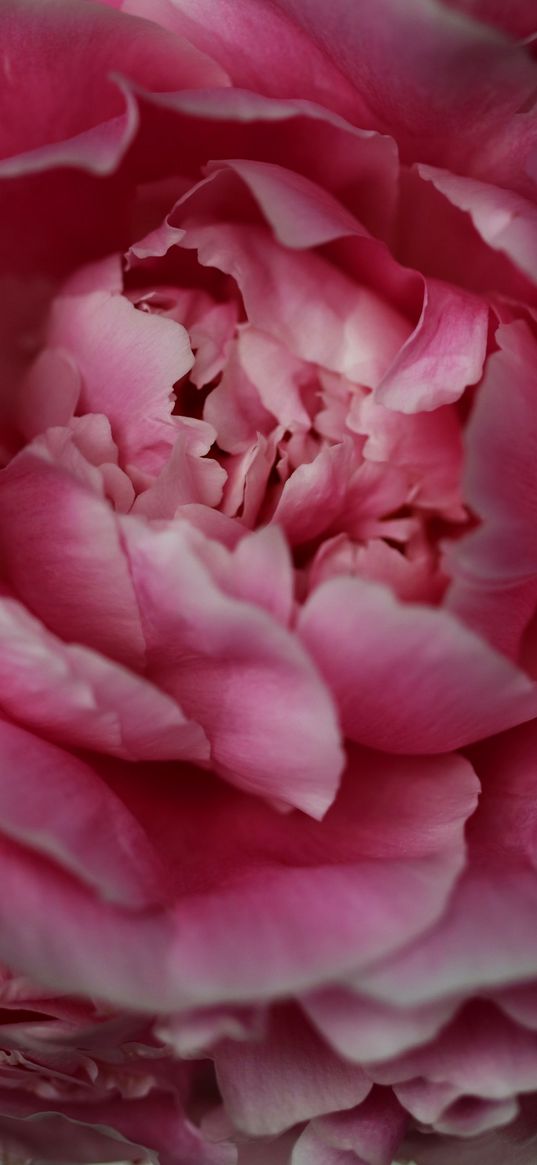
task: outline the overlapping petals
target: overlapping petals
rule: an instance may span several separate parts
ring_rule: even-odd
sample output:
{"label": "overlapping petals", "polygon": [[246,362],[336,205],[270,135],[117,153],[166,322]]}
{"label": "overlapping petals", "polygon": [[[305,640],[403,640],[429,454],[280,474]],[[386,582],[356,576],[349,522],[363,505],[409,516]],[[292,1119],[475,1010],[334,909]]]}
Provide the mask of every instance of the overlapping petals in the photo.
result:
{"label": "overlapping petals", "polygon": [[0,168],[0,647],[0,1152],[29,1163],[147,1161],[154,1165],[419,1165],[532,1165],[537,1126],[537,879],[535,757],[537,742],[536,211],[537,85],[530,4],[502,13],[492,0],[376,0],[354,7],[340,0],[6,0],[1,9],[3,119]]}

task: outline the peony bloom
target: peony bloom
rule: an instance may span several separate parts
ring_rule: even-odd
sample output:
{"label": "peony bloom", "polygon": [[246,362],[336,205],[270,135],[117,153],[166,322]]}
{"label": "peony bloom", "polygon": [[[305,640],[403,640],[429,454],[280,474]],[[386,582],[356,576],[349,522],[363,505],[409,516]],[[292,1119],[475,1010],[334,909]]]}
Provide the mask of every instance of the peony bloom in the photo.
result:
{"label": "peony bloom", "polygon": [[118,1162],[188,1165],[534,1165],[537,1134],[537,85],[535,5],[526,0],[164,0],[1,0],[0,288],[0,1149],[3,1160],[48,1165]]}

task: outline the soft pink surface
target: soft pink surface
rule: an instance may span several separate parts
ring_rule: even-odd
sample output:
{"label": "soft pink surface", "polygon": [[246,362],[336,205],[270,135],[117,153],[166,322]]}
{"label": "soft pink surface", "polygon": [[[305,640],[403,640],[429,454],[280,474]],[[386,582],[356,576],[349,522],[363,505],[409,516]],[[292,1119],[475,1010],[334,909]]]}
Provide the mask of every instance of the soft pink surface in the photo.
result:
{"label": "soft pink surface", "polygon": [[2,123],[0,150],[0,1157],[35,1165],[147,1160],[153,1165],[393,1165],[533,1165],[537,1120],[537,539],[537,215],[536,18],[531,4],[475,0],[83,0],[6,0],[0,9]]}

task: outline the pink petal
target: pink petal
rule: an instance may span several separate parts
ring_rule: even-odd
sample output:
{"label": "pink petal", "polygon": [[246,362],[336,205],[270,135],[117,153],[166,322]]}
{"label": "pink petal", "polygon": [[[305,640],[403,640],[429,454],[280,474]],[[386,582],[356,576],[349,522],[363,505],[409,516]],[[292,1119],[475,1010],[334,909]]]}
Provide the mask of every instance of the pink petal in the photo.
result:
{"label": "pink petal", "polygon": [[526,676],[445,611],[400,603],[386,588],[357,579],[341,578],[324,583],[308,600],[299,619],[300,635],[320,668],[337,701],[345,734],[369,746],[396,752],[422,753],[447,751],[529,719],[536,713],[536,689]]}
{"label": "pink petal", "polygon": [[275,1135],[299,1122],[332,1110],[350,1108],[366,1097],[372,1084],[359,1067],[345,1062],[334,1054],[293,1007],[284,1005],[273,1008],[264,1037],[246,1041],[225,1040],[215,1049],[214,1056],[219,1085],[227,1112],[237,1128],[251,1136]]}
{"label": "pink petal", "polygon": [[133,577],[147,635],[150,676],[177,698],[188,714],[204,726],[211,742],[213,761],[221,774],[241,787],[297,805],[316,816],[322,816],[335,795],[343,762],[330,698],[301,646],[259,606],[229,597],[215,583],[195,547],[203,538],[195,539],[184,525],[157,531],[125,519],[124,532]]}
{"label": "pink petal", "polygon": [[170,141],[158,140],[159,156],[173,159],[173,138],[181,138],[184,171],[196,175],[210,158],[232,158],[280,165],[297,174],[302,174],[333,194],[375,235],[385,237],[392,225],[397,202],[399,170],[396,144],[390,136],[363,129],[331,112],[323,98],[319,105],[303,98],[304,90],[293,99],[266,98],[258,87],[215,89],[154,94],[136,89],[136,97],[143,117],[173,117]]}
{"label": "pink petal", "polygon": [[300,1003],[310,1020],[332,1047],[347,1060],[364,1063],[389,1059],[433,1038],[453,1015],[458,1007],[458,1000],[445,1000],[411,1008],[398,1008],[341,988],[326,988],[303,998]]}
{"label": "pink petal", "polygon": [[81,406],[89,412],[106,413],[125,461],[138,461],[144,469],[160,468],[174,442],[175,434],[171,413],[173,384],[192,368],[193,359],[187,332],[181,325],[157,315],[139,311],[121,294],[120,257],[106,260],[80,274],[64,287],[61,296],[56,299],[49,329],[49,344],[60,346],[71,354],[82,376]]}
{"label": "pink petal", "polygon": [[6,572],[17,594],[50,629],[68,640],[84,643],[131,666],[143,667],[145,647],[138,609],[126,560],[122,551],[113,513],[107,503],[69,473],[49,462],[30,448],[18,455],[2,473],[0,480],[0,537]]}
{"label": "pink petal", "polygon": [[[160,5],[159,16],[168,28],[179,34],[216,61],[229,73],[235,86],[271,96],[291,96],[304,97],[345,113],[355,108],[356,100],[352,85],[347,82],[336,65],[283,13],[265,0],[259,0],[254,11],[247,0],[197,0],[196,4],[188,3]],[[154,19],[154,0],[125,0],[126,11]]]}
{"label": "pink petal", "polygon": [[247,327],[240,333],[219,385],[207,398],[204,413],[205,418],[213,424],[218,434],[218,443],[221,448],[233,453],[242,451],[255,440],[258,432],[269,433],[277,422],[287,430],[310,429],[310,418],[300,397],[300,382],[305,380],[305,370],[303,364],[292,356],[269,336],[253,328]]}
{"label": "pink petal", "polygon": [[0,958],[46,984],[95,997],[129,1008],[166,1011],[295,993],[367,966],[430,927],[441,914],[464,862],[464,821],[475,805],[476,783],[468,763],[458,756],[407,760],[362,754],[354,764],[334,805],[321,825],[303,815],[285,815],[197,770],[181,772],[181,780],[170,780],[170,768],[119,765],[107,777],[159,850],[175,900],[165,911],[131,914],[103,902],[54,865],[7,841],[2,842],[2,894],[0,898]]}
{"label": "pink petal", "polygon": [[466,387],[477,382],[481,376],[486,352],[489,314],[486,302],[466,292],[434,279],[428,279],[425,284],[422,314],[415,330],[406,341],[382,380],[375,394],[377,402],[389,408],[408,413],[432,410],[458,400]]}
{"label": "pink petal", "polygon": [[537,263],[537,209],[533,202],[500,187],[460,176],[434,167],[420,165],[416,168],[423,179],[432,183],[452,204],[468,214],[478,233],[489,246],[506,254],[516,266],[533,280]]}
{"label": "pink petal", "polygon": [[93,888],[102,899],[136,909],[146,908],[162,897],[163,872],[153,849],[136,819],[89,766],[73,756],[13,725],[0,720],[0,750],[2,757],[0,792],[2,834],[51,859]]}
{"label": "pink petal", "polygon": [[462,992],[466,995],[482,993],[485,989],[516,985],[534,979],[537,966],[537,945],[531,920],[537,908],[537,858],[535,816],[535,756],[536,727],[534,722],[495,738],[473,750],[473,761],[486,793],[469,831],[470,851],[468,868],[455,890],[444,916],[430,932],[405,952],[376,969],[375,976],[361,977],[360,990],[401,1006],[423,1004]]}
{"label": "pink petal", "polygon": [[65,644],[50,633],[20,605],[11,599],[0,599],[0,706],[2,710],[36,731],[76,748],[96,749],[131,760],[184,758],[201,761],[209,759],[209,746],[202,729],[185,718],[177,704],[147,681],[87,648]]}
{"label": "pink petal", "polygon": [[80,395],[80,376],[76,364],[70,356],[61,349],[48,348],[43,350],[32,366],[21,388],[17,409],[18,415],[18,422],[26,438],[30,439],[53,426],[66,426],[73,416]]}
{"label": "pink petal", "polygon": [[434,1083],[447,1084],[454,1088],[454,1098],[470,1094],[492,1100],[508,1099],[515,1093],[535,1090],[537,1075],[537,1034],[523,1029],[503,1015],[489,1002],[475,1001],[467,1005],[432,1043],[413,1050],[384,1065],[368,1066],[368,1073],[379,1083],[400,1083],[421,1077]]}
{"label": "pink petal", "polygon": [[[525,581],[537,574],[537,541],[536,532],[537,494],[537,423],[535,407],[537,345],[526,324],[518,322],[500,327],[496,334],[499,350],[490,356],[467,431],[466,473],[463,486],[466,499],[480,520],[479,526],[456,546],[450,557],[456,574],[494,590]],[[505,409],[506,392],[509,397],[509,410]]]}
{"label": "pink petal", "polygon": [[[19,102],[17,85],[6,88],[6,116],[2,126],[1,156],[6,157],[64,141],[123,112],[123,100],[109,74],[119,71],[151,89],[169,89],[221,83],[222,72],[192,47],[157,27],[108,10],[99,4],[47,6],[36,25],[34,5],[28,0],[6,0],[2,7],[1,34],[8,65],[12,67],[22,49],[29,83],[25,102]],[[88,63],[85,47],[90,36],[93,52]],[[55,160],[51,150],[49,165]]]}
{"label": "pink petal", "polygon": [[[536,137],[524,109],[533,105],[535,85],[534,65],[522,46],[513,45],[486,29],[457,18],[442,5],[418,0],[369,0],[350,14],[346,0],[337,0],[328,7],[323,0],[277,0],[277,8],[296,22],[353,83],[362,108],[354,120],[363,126],[391,132],[398,142],[404,161],[422,161],[442,166],[455,173],[467,173],[509,188],[531,189],[526,168]],[[264,47],[250,44],[254,61],[264,56]]]}
{"label": "pink petal", "polygon": [[407,1124],[407,1117],[394,1096],[387,1091],[374,1090],[361,1105],[347,1112],[335,1112],[312,1121],[300,1135],[291,1156],[290,1165],[392,1165]]}

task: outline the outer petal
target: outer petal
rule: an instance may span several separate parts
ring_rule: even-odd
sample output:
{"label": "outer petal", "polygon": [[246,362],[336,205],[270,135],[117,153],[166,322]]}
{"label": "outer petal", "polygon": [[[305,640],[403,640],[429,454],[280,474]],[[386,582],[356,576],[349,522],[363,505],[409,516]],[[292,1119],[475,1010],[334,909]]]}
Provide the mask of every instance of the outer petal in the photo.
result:
{"label": "outer petal", "polygon": [[513,45],[489,29],[470,23],[431,0],[411,0],[403,5],[397,0],[367,0],[356,13],[342,0],[328,6],[321,0],[275,0],[275,7],[296,21],[354,83],[362,105],[358,122],[362,125],[393,132],[405,161],[420,160],[447,167],[455,173],[467,173],[486,178],[510,188],[531,189],[525,165],[535,141],[535,129],[524,112],[534,104],[536,69],[522,47]]}
{"label": "outer petal", "polygon": [[159,21],[191,42],[219,63],[232,77],[234,85],[272,96],[305,97],[345,113],[356,109],[356,98],[352,86],[342,75],[338,67],[313,43],[311,39],[269,1],[258,0],[253,10],[248,0],[171,0],[160,0],[156,16],[153,0],[123,0],[123,10]]}
{"label": "outer petal", "polygon": [[470,828],[470,852],[468,869],[456,888],[442,921],[398,958],[377,969],[374,977],[363,977],[361,988],[378,998],[404,1006],[420,1004],[450,996],[482,993],[485,988],[509,986],[530,981],[537,973],[537,946],[531,921],[537,907],[537,860],[535,814],[535,765],[536,724],[532,723],[493,739],[475,749],[473,760],[486,792]]}
{"label": "outer petal", "polygon": [[[1,16],[1,35],[6,58],[8,83],[13,75],[10,71],[22,57],[30,84],[25,101],[19,101],[19,89],[14,84],[5,86],[6,105],[2,128],[1,156],[7,157],[63,141],[123,113],[123,103],[119,90],[110,79],[111,72],[120,71],[152,89],[163,90],[217,82],[222,78],[222,71],[187,44],[168,34],[157,26],[109,11],[99,4],[52,0],[44,7],[36,0],[4,0]],[[86,52],[87,37],[91,37],[92,51],[89,61]],[[50,150],[48,165],[54,164],[54,151]]]}
{"label": "outer petal", "polygon": [[108,778],[157,846],[167,871],[173,903],[166,911],[131,914],[103,902],[57,867],[6,840],[2,845],[2,895],[0,899],[0,958],[45,984],[103,999],[122,1007],[164,1012],[234,1000],[245,1001],[292,994],[368,964],[427,928],[442,911],[464,860],[463,823],[475,805],[476,783],[468,763],[457,757],[405,761],[364,754],[349,773],[339,798],[321,824],[300,815],[283,815],[199,771],[183,772],[180,781],[170,779],[170,768],[120,766],[108,771]]}
{"label": "outer petal", "polygon": [[537,208],[533,202],[500,187],[470,179],[433,167],[417,165],[418,172],[423,179],[430,182],[455,206],[468,213],[478,233],[489,246],[506,254],[516,266],[534,280],[537,263]]}
{"label": "outer petal", "polygon": [[395,752],[424,753],[448,751],[536,715],[536,689],[526,676],[446,612],[399,602],[386,588],[357,579],[344,578],[327,581],[308,599],[299,619],[300,634],[319,666],[337,700],[346,735],[369,746]]}

